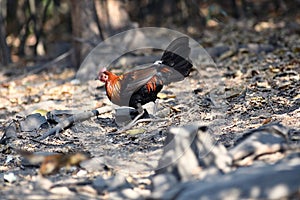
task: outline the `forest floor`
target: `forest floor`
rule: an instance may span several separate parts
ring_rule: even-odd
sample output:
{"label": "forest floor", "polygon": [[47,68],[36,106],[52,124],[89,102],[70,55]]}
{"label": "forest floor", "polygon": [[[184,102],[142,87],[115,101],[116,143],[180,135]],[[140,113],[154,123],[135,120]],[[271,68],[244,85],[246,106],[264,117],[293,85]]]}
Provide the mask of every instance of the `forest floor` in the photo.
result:
{"label": "forest floor", "polygon": [[[32,130],[21,130],[18,126],[16,130],[17,137],[10,138],[0,146],[1,151],[0,160],[0,196],[10,199],[40,199],[44,197],[51,199],[61,198],[61,194],[66,198],[110,198],[110,190],[96,191],[95,186],[95,177],[101,177],[105,180],[117,175],[122,175],[129,184],[133,185],[138,194],[149,195],[151,186],[149,176],[153,174],[163,150],[164,142],[168,128],[175,126],[181,126],[195,122],[199,122],[208,126],[214,139],[229,149],[233,147],[235,143],[246,131],[257,128],[266,124],[278,122],[292,130],[290,137],[294,143],[300,143],[300,23],[289,19],[258,22],[254,20],[240,21],[233,21],[220,28],[204,30],[202,37],[196,39],[205,48],[215,61],[215,66],[199,67],[190,74],[183,82],[171,84],[163,88],[158,101],[155,116],[165,120],[139,123],[131,129],[121,133],[115,133],[119,129],[114,120],[114,109],[98,116],[82,122],[76,122],[69,128],[55,136],[51,136],[39,142],[35,139],[50,129],[48,125]],[[89,105],[91,110],[111,105],[105,94],[103,84],[96,80],[91,80],[85,83],[77,84],[73,80],[76,74],[76,70],[58,66],[49,67],[38,73],[30,73],[26,67],[22,69],[11,67],[5,69],[0,72],[1,91],[0,102],[0,113],[1,137],[5,132],[6,128],[13,122],[21,123],[29,115],[33,113],[39,113],[43,115],[48,111],[59,110],[81,110]],[[87,171],[83,168],[60,169],[57,173],[43,178],[38,174],[38,168],[24,164],[22,157],[13,148],[34,152],[54,152],[58,153],[89,152],[92,157],[97,159],[94,164],[87,164]],[[10,171],[13,178],[6,178]]]}

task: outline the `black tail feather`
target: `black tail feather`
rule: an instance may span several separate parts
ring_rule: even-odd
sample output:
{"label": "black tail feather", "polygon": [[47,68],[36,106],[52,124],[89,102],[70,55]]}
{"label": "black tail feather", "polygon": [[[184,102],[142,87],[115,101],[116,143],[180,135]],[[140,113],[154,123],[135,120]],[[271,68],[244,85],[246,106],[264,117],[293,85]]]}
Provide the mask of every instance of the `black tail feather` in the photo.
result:
{"label": "black tail feather", "polygon": [[189,57],[190,52],[191,50],[189,46],[189,38],[187,37],[180,37],[171,42],[171,43],[167,48],[163,54],[162,59],[161,57],[162,64],[166,65],[173,68],[179,72],[186,78],[189,74],[193,65]]}

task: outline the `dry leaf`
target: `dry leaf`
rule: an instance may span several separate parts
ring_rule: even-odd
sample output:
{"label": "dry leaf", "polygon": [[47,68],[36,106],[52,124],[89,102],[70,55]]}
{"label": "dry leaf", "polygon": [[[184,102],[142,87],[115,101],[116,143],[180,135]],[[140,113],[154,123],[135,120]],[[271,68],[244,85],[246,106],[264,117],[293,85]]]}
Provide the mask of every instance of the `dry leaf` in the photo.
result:
{"label": "dry leaf", "polygon": [[271,117],[270,117],[266,119],[261,123],[264,125],[270,123],[272,119]]}
{"label": "dry leaf", "polygon": [[132,129],[125,132],[128,134],[133,135],[144,133],[146,131],[143,129]]}
{"label": "dry leaf", "polygon": [[35,110],[31,113],[33,114],[38,113],[42,115],[42,116],[46,116],[46,115],[48,111],[43,109],[38,109],[36,110]]}
{"label": "dry leaf", "polygon": [[265,82],[256,82],[256,86],[262,88],[269,88],[267,89],[271,88],[271,87],[267,81],[263,81]]}
{"label": "dry leaf", "polygon": [[158,93],[157,96],[159,99],[165,99],[176,98],[176,95],[172,94]]}
{"label": "dry leaf", "polygon": [[183,106],[181,105],[177,105],[175,106],[171,106],[170,108],[175,112],[181,112],[181,109],[179,109]]}

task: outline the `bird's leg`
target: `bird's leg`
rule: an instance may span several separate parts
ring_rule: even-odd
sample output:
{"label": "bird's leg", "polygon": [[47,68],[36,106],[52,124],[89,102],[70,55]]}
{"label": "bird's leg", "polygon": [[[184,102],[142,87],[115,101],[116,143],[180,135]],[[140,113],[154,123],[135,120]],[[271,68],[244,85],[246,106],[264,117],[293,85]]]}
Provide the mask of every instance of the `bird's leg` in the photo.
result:
{"label": "bird's leg", "polygon": [[130,129],[132,125],[133,126],[137,120],[138,120],[143,116],[145,112],[141,104],[139,102],[137,105],[137,110],[139,114],[126,126],[130,126]]}
{"label": "bird's leg", "polygon": [[138,106],[137,110],[139,114],[143,113],[144,111],[143,107],[142,107],[141,103],[137,103],[137,108]]}
{"label": "bird's leg", "polygon": [[131,122],[115,133],[119,133],[118,134],[123,132],[131,128],[135,125],[140,122],[155,122],[168,121],[168,119],[159,119],[161,118],[155,119],[151,118],[145,119],[139,119],[144,116],[142,115],[148,114],[147,110],[144,110],[141,105],[142,104],[138,104],[138,109],[136,109],[139,113]]}
{"label": "bird's leg", "polygon": [[129,129],[134,126],[139,119],[143,116],[145,112],[141,104],[139,102],[137,105],[137,109],[135,110],[137,110],[139,114],[136,116],[135,117],[132,121],[125,126],[119,131],[117,132],[122,132]]}
{"label": "bird's leg", "polygon": [[154,101],[154,110],[153,114],[154,116],[157,112],[158,108],[158,100]]}

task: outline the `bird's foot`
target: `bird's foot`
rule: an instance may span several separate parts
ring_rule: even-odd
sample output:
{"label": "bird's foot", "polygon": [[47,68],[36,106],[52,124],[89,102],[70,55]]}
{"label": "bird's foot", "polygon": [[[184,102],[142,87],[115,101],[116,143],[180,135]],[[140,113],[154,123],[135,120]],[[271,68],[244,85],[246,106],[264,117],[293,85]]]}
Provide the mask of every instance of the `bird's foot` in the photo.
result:
{"label": "bird's foot", "polygon": [[125,126],[123,127],[121,127],[123,128],[119,130],[118,133],[121,133],[131,128],[136,124],[138,120],[142,118],[147,111],[143,110],[142,111],[142,112],[135,116],[135,118]]}
{"label": "bird's foot", "polygon": [[[153,117],[155,118],[150,117],[150,116],[147,111],[148,110],[143,110],[143,112],[138,114],[132,121],[125,126],[120,129],[120,130],[116,132],[118,134],[126,131],[130,129],[137,124],[143,122],[155,122],[168,121],[168,119],[157,118]],[[144,118],[145,115],[149,116],[146,118]]]}
{"label": "bird's foot", "polygon": [[147,118],[151,118],[151,117],[146,109],[144,109],[140,111],[139,111],[135,109],[136,110],[132,110],[130,113],[130,116],[132,120],[133,120],[142,113],[144,114],[139,117],[143,119]]}

